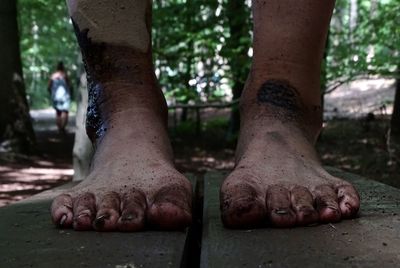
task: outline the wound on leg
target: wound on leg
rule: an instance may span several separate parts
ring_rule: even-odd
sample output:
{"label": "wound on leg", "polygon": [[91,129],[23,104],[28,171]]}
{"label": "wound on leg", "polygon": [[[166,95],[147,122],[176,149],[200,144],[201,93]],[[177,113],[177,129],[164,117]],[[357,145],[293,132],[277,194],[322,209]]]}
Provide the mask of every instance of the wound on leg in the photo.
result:
{"label": "wound on leg", "polygon": [[[88,36],[88,29],[81,30],[72,18],[72,21],[77,39],[82,52],[85,69],[87,74],[88,96],[88,103],[86,123],[86,131],[89,137],[93,143],[98,139],[103,136],[107,129],[104,125],[104,121],[99,110],[98,105],[102,89],[98,80],[95,75],[94,71],[91,69],[89,67],[88,61],[97,61],[99,60],[94,60],[96,57],[101,58],[101,49],[98,49],[98,45],[94,45],[91,40]],[[97,64],[98,67],[102,65]]]}
{"label": "wound on leg", "polygon": [[293,119],[293,117],[301,112],[300,94],[298,92],[290,83],[284,80],[271,79],[264,82],[261,86],[257,94],[257,103],[266,105],[265,104],[274,106],[274,108],[278,108],[274,114],[279,115],[284,115],[284,119],[288,120]]}
{"label": "wound on leg", "polygon": [[257,95],[257,99],[259,103],[264,103],[271,104],[278,107],[294,112],[298,111],[300,108],[298,103],[299,95],[296,89],[287,82],[283,80],[267,80],[260,88]]}

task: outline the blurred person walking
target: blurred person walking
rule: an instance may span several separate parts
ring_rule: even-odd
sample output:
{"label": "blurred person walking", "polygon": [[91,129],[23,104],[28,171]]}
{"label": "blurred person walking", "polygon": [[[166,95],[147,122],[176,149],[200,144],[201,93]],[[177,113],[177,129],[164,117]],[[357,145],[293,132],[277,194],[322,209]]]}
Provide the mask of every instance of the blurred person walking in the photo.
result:
{"label": "blurred person walking", "polygon": [[58,62],[56,70],[51,76],[48,85],[48,90],[51,95],[51,99],[52,101],[53,107],[56,111],[56,122],[58,129],[61,134],[65,134],[66,130],[65,129],[68,122],[68,114],[69,112],[72,93],[72,87],[68,77],[66,73],[65,68],[63,62]]}

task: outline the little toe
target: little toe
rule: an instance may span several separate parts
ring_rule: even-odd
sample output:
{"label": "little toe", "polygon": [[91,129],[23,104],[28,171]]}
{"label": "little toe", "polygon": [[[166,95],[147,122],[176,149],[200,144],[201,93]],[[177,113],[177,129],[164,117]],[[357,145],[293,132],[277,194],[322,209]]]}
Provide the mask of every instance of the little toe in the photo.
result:
{"label": "little toe", "polygon": [[185,187],[181,185],[167,185],[159,190],[153,197],[153,201],[148,211],[147,218],[148,222],[156,228],[164,230],[180,230],[190,225],[192,221],[191,211],[192,193]]}
{"label": "little toe", "polygon": [[342,185],[337,188],[338,198],[340,211],[341,209],[342,218],[351,218],[356,216],[359,210],[360,206],[360,198],[358,193],[352,185]]}
{"label": "little toe", "polygon": [[316,208],[319,214],[319,220],[322,222],[336,222],[340,221],[341,217],[341,212],[339,208],[338,200],[337,195],[333,188],[328,185],[321,185],[316,187],[313,193],[315,198],[315,202]]}
{"label": "little toe", "polygon": [[268,212],[269,219],[272,225],[279,227],[293,227],[296,223],[296,213],[292,210],[291,206],[290,191],[282,186],[274,185],[267,188],[266,204]]}
{"label": "little toe", "polygon": [[307,188],[300,186],[296,186],[291,189],[291,201],[292,207],[296,214],[296,225],[307,225],[312,224],[318,222],[319,217],[318,212],[314,209],[313,204],[314,203],[312,194]]}
{"label": "little toe", "polygon": [[72,226],[73,220],[73,215],[72,206],[73,208],[72,200],[71,196],[68,194],[61,194],[54,199],[51,206],[51,214],[53,223],[58,226],[62,228],[67,228]]}
{"label": "little toe", "polygon": [[223,187],[220,194],[221,217],[225,227],[230,228],[251,228],[256,227],[265,223],[266,213],[265,200],[262,195],[261,192],[251,185],[247,183],[241,183]]}
{"label": "little toe", "polygon": [[96,201],[95,196],[91,193],[83,193],[78,196],[74,199],[73,206],[74,219],[73,220],[73,228],[80,231],[83,230],[88,230],[92,229],[92,223],[96,215]]}
{"label": "little toe", "polygon": [[132,232],[142,230],[145,226],[145,212],[147,209],[146,197],[142,192],[132,188],[132,191],[124,194],[121,200],[121,215],[118,221],[118,230],[125,232]]}
{"label": "little toe", "polygon": [[120,199],[118,194],[114,192],[110,192],[103,196],[101,200],[97,205],[97,212],[95,220],[93,222],[93,228],[97,231],[111,231],[117,229],[117,223],[119,216],[120,203]]}

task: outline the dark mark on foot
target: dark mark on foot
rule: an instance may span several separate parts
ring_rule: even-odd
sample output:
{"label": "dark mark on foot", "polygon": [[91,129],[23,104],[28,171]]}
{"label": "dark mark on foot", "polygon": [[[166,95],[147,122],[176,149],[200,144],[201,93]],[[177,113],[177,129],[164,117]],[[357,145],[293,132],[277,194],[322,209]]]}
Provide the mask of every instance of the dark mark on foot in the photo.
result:
{"label": "dark mark on foot", "polygon": [[110,215],[106,214],[105,214],[103,215],[102,215],[96,218],[94,222],[93,221],[93,225],[97,228],[95,229],[100,229],[104,227],[105,221],[105,220],[110,218]]}
{"label": "dark mark on foot", "polygon": [[272,79],[266,81],[260,88],[257,95],[257,101],[262,104],[271,104],[278,107],[283,108],[291,112],[296,112],[300,110],[300,106],[298,102],[299,94],[295,88],[291,86],[289,82],[282,80],[278,80]]}
{"label": "dark mark on foot", "polygon": [[88,96],[89,94],[87,111],[86,130],[88,135],[92,142],[96,142],[94,141],[104,135],[105,129],[103,125],[103,121],[98,105],[100,101],[100,97],[103,90],[95,76],[95,72],[99,72],[100,65],[94,64],[96,70],[89,69],[89,62],[93,61],[94,58],[101,58],[101,53],[100,55],[96,55],[98,51],[94,49],[94,45],[88,35],[90,29],[83,29],[82,31],[72,18],[74,30],[80,47],[82,52],[84,65],[86,71],[88,88]]}

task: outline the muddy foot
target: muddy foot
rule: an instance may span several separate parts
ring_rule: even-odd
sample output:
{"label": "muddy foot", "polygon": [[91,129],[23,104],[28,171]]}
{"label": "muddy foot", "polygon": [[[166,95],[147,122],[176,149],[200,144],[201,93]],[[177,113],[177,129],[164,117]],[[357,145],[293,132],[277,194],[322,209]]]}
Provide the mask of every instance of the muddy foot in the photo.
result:
{"label": "muddy foot", "polygon": [[[97,148],[94,157],[91,174],[81,183],[69,191],[59,196],[54,200],[51,208],[52,220],[58,226],[64,228],[72,227],[76,230],[118,231],[137,231],[149,228],[168,230],[182,229],[191,223],[191,212],[192,190],[190,182],[176,170],[173,164],[172,150],[167,135],[163,113],[152,107],[163,107],[162,101],[158,104],[154,103],[155,97],[148,98],[138,101],[137,96],[128,94],[119,94],[108,98],[108,102],[114,104],[106,107],[108,113],[102,112],[103,118],[102,125],[105,131],[96,141]],[[147,83],[143,85],[135,85],[134,90],[128,92],[150,92],[149,86],[154,87],[155,83]],[[127,87],[129,84],[108,83],[106,89]],[[124,101],[130,105],[128,109],[120,104]]]}
{"label": "muddy foot", "polygon": [[[303,226],[318,223],[336,222],[345,219],[355,217],[359,209],[360,201],[358,193],[351,184],[339,178],[333,177],[324,170],[319,161],[314,148],[312,135],[306,129],[310,129],[303,119],[298,116],[301,112],[302,106],[296,98],[296,92],[291,92],[292,88],[281,85],[278,89],[280,93],[276,102],[268,92],[262,92],[263,87],[259,90],[257,104],[251,108],[245,106],[236,158],[236,166],[234,170],[225,180],[221,188],[220,196],[222,217],[225,226],[232,228],[246,228],[270,224],[277,227]],[[267,98],[274,105],[261,103]],[[246,109],[252,109],[250,113],[246,113]],[[283,106],[285,100],[288,105]]]}
{"label": "muddy foot", "polygon": [[[62,228],[72,227],[76,230],[118,231],[138,231],[147,228],[153,228],[167,230],[181,229],[189,225],[191,221],[191,186],[188,180],[174,169],[173,165],[159,156],[153,144],[133,144],[127,140],[114,141],[113,149],[105,149],[95,161],[95,167],[87,179],[69,191],[57,197],[53,202],[51,209],[53,223]],[[103,144],[110,141],[104,140]],[[113,139],[107,135],[107,139]],[[155,151],[153,156],[151,151]]]}

